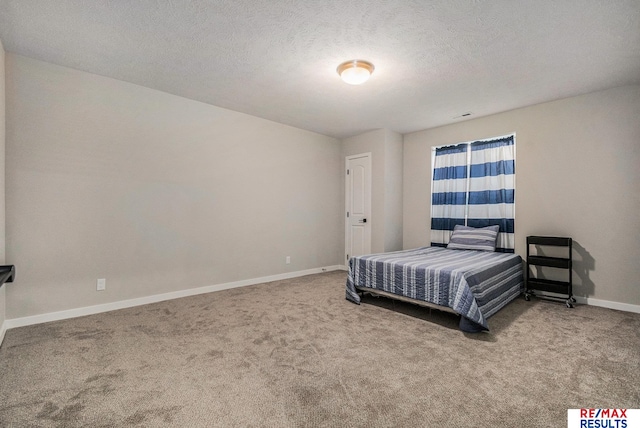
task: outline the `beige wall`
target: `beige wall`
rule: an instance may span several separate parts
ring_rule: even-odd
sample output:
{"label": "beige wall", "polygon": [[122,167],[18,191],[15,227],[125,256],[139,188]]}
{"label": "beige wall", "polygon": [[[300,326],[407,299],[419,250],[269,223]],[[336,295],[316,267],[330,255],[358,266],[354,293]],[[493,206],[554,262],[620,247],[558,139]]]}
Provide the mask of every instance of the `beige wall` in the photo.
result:
{"label": "beige wall", "polygon": [[403,195],[402,191],[403,185],[403,138],[401,134],[385,129],[385,167],[384,171],[385,189],[384,199],[385,209],[385,251],[394,251],[401,250],[403,246],[403,217],[402,213],[403,209]]}
{"label": "beige wall", "polygon": [[525,236],[534,234],[568,236],[574,238],[574,278],[576,295],[640,306],[640,238],[640,121],[637,116],[640,109],[640,86],[628,86],[533,106],[487,117],[405,135],[404,158],[404,248],[410,248],[429,244],[430,190],[430,147],[502,135],[516,131],[516,231],[517,253],[525,255]]}
{"label": "beige wall", "polygon": [[[129,84],[7,53],[7,256],[19,269],[16,285],[7,290],[7,318],[17,318],[180,290],[321,267],[342,264],[343,234],[341,191],[341,145],[336,139]],[[106,291],[96,292],[96,278],[106,278]],[[291,256],[291,265],[285,265],[285,256]]]}
{"label": "beige wall", "polygon": [[[0,264],[5,264],[5,115],[5,53],[1,40],[0,42]],[[2,340],[3,325],[6,318],[6,292],[7,284],[0,287],[0,344]]]}
{"label": "beige wall", "polygon": [[[372,159],[372,211],[370,220],[372,225],[372,252],[377,253],[402,249],[402,135],[386,129],[379,129],[342,140],[342,163],[344,167],[345,157],[365,153],[371,153]],[[342,175],[342,182],[345,183],[345,169],[343,166]],[[341,193],[344,208],[344,183]]]}
{"label": "beige wall", "polygon": [[[126,83],[9,54],[1,56],[6,63],[6,215],[7,259],[18,267],[18,283],[0,288],[0,321],[6,318],[17,318],[191,288],[344,263],[344,157],[371,151],[373,164],[372,251],[378,252],[429,245],[430,147],[517,132],[516,251],[524,255],[524,240],[528,234],[571,235],[575,240],[576,295],[640,305],[639,265],[632,261],[640,256],[640,215],[640,124],[634,116],[640,105],[640,86],[613,89],[405,135],[382,129],[339,141],[328,137]],[[0,239],[4,239],[4,198],[0,192]],[[95,292],[96,278],[107,278],[107,291]],[[4,135],[4,107],[2,103],[0,130]],[[0,255],[4,260],[5,242],[0,243]],[[291,265],[284,265],[285,256],[291,256]]]}

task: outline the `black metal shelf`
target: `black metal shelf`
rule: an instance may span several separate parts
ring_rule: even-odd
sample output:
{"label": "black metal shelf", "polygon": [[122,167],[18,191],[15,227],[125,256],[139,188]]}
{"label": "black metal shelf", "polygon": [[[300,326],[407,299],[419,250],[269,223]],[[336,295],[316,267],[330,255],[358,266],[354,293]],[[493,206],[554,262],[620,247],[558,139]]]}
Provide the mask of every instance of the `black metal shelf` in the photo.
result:
{"label": "black metal shelf", "polygon": [[532,245],[558,246],[565,247],[569,246],[571,244],[572,238],[559,237],[541,236],[527,236],[527,242]]}
{"label": "black metal shelf", "polygon": [[571,259],[553,257],[541,256],[528,256],[528,264],[530,265],[552,267],[564,269],[568,269],[571,265]]}
{"label": "black metal shelf", "polygon": [[529,279],[528,284],[528,288],[532,290],[536,290],[545,292],[549,292],[561,294],[567,294],[569,282],[544,279],[540,278],[534,279]]}
{"label": "black metal shelf", "polygon": [[[529,301],[532,296],[555,300],[561,300],[565,301],[567,307],[571,308],[575,302],[572,292],[572,238],[543,236],[527,236],[527,265],[525,273],[525,299]],[[530,267],[535,266],[542,268],[553,268],[568,270],[568,281],[561,281],[535,277]],[[541,246],[567,247],[568,257],[554,257],[535,255],[530,254],[530,245]],[[558,294],[562,296],[552,296],[535,293],[537,292]]]}

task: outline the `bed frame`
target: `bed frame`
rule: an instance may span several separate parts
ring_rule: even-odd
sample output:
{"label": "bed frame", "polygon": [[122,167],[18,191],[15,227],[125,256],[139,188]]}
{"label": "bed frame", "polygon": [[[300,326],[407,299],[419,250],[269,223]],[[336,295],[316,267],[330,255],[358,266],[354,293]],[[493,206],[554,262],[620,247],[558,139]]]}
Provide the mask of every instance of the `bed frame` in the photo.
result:
{"label": "bed frame", "polygon": [[364,293],[368,293],[372,295],[377,297],[382,296],[390,299],[404,302],[424,307],[454,314],[460,316],[456,311],[451,308],[445,306],[439,305],[433,303],[415,299],[387,292],[382,290],[378,290],[364,287],[355,286],[356,290],[362,295],[364,295]]}

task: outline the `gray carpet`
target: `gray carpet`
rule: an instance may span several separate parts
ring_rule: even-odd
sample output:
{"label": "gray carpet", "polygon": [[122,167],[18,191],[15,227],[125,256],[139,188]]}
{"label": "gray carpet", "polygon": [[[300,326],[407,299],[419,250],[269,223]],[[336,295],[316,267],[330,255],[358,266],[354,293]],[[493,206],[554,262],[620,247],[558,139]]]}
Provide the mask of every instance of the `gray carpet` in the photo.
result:
{"label": "gray carpet", "polygon": [[332,272],[175,300],[102,314],[9,330],[0,351],[0,425],[11,427],[141,426],[210,427],[398,427],[566,427],[566,409],[583,407],[640,408],[640,315],[586,306],[569,309],[554,302],[517,300],[489,320],[491,332],[472,335],[457,330],[457,316],[368,296],[360,307],[344,300],[345,272]]}

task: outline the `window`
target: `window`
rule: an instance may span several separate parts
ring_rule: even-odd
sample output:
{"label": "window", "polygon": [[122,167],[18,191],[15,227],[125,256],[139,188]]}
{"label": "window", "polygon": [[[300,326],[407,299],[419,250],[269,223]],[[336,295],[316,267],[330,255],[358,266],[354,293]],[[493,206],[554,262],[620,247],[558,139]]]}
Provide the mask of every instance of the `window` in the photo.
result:
{"label": "window", "polygon": [[454,227],[458,224],[474,227],[483,227],[491,225],[500,225],[500,230],[495,251],[514,252],[515,182],[515,133],[508,136],[434,148],[432,152],[431,231],[431,246],[446,246]]}

